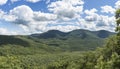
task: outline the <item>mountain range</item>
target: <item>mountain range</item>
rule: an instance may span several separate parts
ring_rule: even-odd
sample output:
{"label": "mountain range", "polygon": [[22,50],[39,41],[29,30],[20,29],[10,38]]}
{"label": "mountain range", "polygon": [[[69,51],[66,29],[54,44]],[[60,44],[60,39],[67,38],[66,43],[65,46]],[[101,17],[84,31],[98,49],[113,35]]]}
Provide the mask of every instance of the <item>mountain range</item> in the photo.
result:
{"label": "mountain range", "polygon": [[80,29],[76,30],[75,30],[68,32],[62,32],[58,30],[50,30],[44,33],[39,34],[23,35],[8,36],[6,35],[0,35],[0,45],[1,47],[10,45],[11,46],[13,45],[21,47],[34,48],[47,52],[52,51],[84,51],[93,50],[98,47],[103,46],[104,44],[105,39],[112,35],[116,34],[115,33],[103,30],[97,31],[92,31]]}

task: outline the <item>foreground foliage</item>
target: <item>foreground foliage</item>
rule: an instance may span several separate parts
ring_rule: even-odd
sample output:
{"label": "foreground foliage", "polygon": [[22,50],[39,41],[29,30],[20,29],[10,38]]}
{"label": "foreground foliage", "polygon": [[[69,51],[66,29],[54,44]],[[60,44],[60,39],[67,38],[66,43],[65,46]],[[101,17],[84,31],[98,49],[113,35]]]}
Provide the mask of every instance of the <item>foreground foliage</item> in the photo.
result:
{"label": "foreground foliage", "polygon": [[13,45],[2,46],[0,49],[0,55],[1,53],[0,60],[0,69],[120,69],[120,65],[119,67],[120,61],[120,57],[119,52],[116,51],[116,43],[117,37],[115,36],[112,37],[108,39],[110,40],[107,40],[106,45],[102,48],[98,48],[94,51],[90,51],[84,52],[81,51],[67,52],[68,51],[64,52],[55,51],[53,52],[47,52],[37,49],[30,47],[25,47],[17,46],[17,47]]}

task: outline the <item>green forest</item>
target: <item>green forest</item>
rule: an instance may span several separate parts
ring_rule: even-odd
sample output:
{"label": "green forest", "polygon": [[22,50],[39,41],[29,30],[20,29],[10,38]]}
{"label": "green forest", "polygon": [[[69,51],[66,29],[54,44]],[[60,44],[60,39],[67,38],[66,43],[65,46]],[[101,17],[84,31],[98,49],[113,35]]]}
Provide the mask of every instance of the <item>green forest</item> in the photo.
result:
{"label": "green forest", "polygon": [[68,33],[64,33],[59,31],[53,30],[55,31],[49,31],[44,33],[40,35],[39,34],[35,34],[28,36],[23,36],[19,35],[15,36],[10,36],[0,35],[0,69],[120,69],[120,9],[118,9],[115,16],[116,18],[116,25],[117,25],[116,29],[116,33],[108,32],[103,30],[101,31],[96,31],[80,30],[76,30]]}

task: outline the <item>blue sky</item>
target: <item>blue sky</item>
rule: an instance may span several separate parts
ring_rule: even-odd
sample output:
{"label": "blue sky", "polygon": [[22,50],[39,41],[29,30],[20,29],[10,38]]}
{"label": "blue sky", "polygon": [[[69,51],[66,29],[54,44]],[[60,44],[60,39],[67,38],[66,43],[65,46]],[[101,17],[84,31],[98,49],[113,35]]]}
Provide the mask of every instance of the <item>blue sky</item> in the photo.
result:
{"label": "blue sky", "polygon": [[40,33],[48,31],[53,29],[62,31],[66,32],[77,29],[85,29],[94,31],[99,30],[106,30],[114,32],[115,26],[115,22],[114,13],[117,8],[120,8],[120,0],[0,0],[0,31],[2,31],[2,33],[0,34],[10,35],[25,34]]}

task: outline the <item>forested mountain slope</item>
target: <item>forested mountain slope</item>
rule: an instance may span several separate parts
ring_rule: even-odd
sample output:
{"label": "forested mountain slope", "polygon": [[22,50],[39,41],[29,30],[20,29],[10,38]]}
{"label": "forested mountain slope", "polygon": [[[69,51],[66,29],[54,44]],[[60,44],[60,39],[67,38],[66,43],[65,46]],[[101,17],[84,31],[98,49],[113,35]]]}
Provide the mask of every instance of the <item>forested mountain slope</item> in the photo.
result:
{"label": "forested mountain slope", "polygon": [[[41,34],[36,34],[25,36],[18,35],[14,36],[0,35],[0,69],[74,69],[111,69],[120,68],[119,65],[119,57],[117,53],[114,50],[113,46],[115,45],[116,37],[111,37],[110,40],[109,39],[107,43],[104,43],[104,39],[105,40],[110,36],[115,34],[104,30],[98,31],[79,30],[75,30],[67,33],[56,30],[52,30]],[[98,47],[103,47],[101,48],[96,48]]]}
{"label": "forested mountain slope", "polygon": [[77,30],[75,30],[68,32],[67,33],[56,30],[51,30],[41,34],[33,34],[30,36],[37,39],[34,40],[38,40],[36,41],[41,42],[48,45],[49,46],[59,47],[65,50],[76,51],[80,51],[91,50],[95,49],[95,48],[103,45],[104,44],[104,40],[110,36],[116,34],[108,31],[103,30],[97,31],[92,31],[80,29]]}

